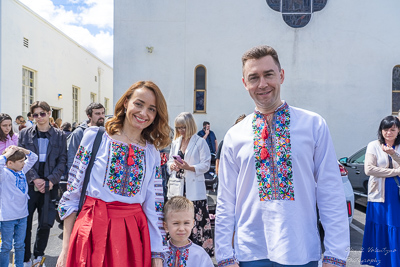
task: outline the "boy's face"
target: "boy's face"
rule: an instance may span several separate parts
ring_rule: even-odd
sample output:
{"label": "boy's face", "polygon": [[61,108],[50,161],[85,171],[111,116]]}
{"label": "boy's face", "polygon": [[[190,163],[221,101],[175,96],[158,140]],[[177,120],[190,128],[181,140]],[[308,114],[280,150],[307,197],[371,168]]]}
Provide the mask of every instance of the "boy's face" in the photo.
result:
{"label": "boy's face", "polygon": [[49,120],[51,113],[50,111],[46,112],[46,111],[39,107],[38,107],[33,110],[32,116],[35,117],[36,124],[42,126],[47,125],[49,124]]}
{"label": "boy's face", "polygon": [[20,159],[22,160],[18,160],[14,162],[10,161],[7,162],[7,167],[12,170],[16,172],[22,171],[23,168],[25,164],[25,159]]}
{"label": "boy's face", "polygon": [[164,222],[164,227],[166,231],[170,234],[172,242],[175,246],[183,246],[188,243],[188,239],[194,226],[194,212],[189,210],[185,211],[169,211],[166,217],[166,222]]}

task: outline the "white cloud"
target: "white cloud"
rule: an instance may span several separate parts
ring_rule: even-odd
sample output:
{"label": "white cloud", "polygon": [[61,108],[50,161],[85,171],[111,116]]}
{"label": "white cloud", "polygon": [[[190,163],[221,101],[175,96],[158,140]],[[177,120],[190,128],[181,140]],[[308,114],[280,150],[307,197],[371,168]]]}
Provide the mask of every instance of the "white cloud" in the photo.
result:
{"label": "white cloud", "polygon": [[[84,4],[77,8],[75,12],[71,10],[67,10],[62,6],[55,6],[51,0],[19,0],[46,20],[98,57],[111,66],[113,65],[113,0],[66,0],[67,5],[67,2],[76,4],[80,2]],[[89,29],[97,28],[98,30],[92,33]]]}

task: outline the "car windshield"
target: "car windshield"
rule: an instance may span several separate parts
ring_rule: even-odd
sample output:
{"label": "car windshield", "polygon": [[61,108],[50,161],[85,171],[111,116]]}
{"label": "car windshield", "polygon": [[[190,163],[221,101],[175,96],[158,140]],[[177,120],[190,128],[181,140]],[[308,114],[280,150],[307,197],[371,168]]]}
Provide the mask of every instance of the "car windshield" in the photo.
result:
{"label": "car windshield", "polygon": [[364,148],[362,149],[355,154],[349,159],[349,163],[364,164],[365,158],[365,156],[366,148]]}

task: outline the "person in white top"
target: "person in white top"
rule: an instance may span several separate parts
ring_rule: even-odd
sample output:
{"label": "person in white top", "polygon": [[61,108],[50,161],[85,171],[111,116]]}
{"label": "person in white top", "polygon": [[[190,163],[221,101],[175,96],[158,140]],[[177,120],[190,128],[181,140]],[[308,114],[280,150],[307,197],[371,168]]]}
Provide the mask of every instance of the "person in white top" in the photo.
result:
{"label": "person in white top", "polygon": [[321,247],[317,224],[317,204],[325,233],[323,266],[345,266],[349,251],[349,229],[344,191],[333,145],[328,128],[324,119],[315,113],[290,106],[280,98],[280,89],[284,79],[284,70],[281,69],[277,53],[271,46],[257,46],[248,51],[242,56],[243,84],[256,105],[255,111],[230,129],[224,139],[219,168],[219,182],[216,219],[216,256],[219,266],[271,266],[275,264],[302,266],[317,266],[321,256]]}
{"label": "person in white top", "polygon": [[105,127],[106,131],[102,136],[102,140],[91,171],[89,183],[86,192],[86,199],[82,209],[77,218],[76,216],[87,166],[91,156],[94,141],[99,128],[94,125],[86,130],[69,173],[68,188],[61,199],[58,209],[60,218],[64,220],[63,247],[56,266],[85,266],[90,267],[113,266],[142,267],[161,267],[164,253],[168,249],[165,234],[162,223],[163,194],[160,164],[161,160],[158,149],[165,147],[171,142],[169,137],[168,114],[165,100],[159,88],[151,81],[141,81],[132,85],[116,103],[114,117],[108,120]]}
{"label": "person in white top", "polygon": [[181,196],[176,196],[168,200],[164,208],[164,227],[171,237],[168,241],[169,250],[167,253],[167,258],[164,263],[164,267],[168,267],[172,266],[177,267],[189,267],[193,266],[200,267],[215,267],[210,257],[203,248],[193,243],[189,238],[190,235],[194,226],[194,207],[193,202],[186,198]]}
{"label": "person in white top", "polygon": [[28,212],[28,187],[25,174],[35,163],[39,157],[36,154],[26,149],[12,145],[5,149],[0,159],[0,230],[1,234],[0,261],[0,266],[9,266],[9,254],[14,240],[15,262],[16,267],[22,267],[24,262],[25,240]]}
{"label": "person in white top", "polygon": [[168,198],[175,196],[185,196],[194,203],[195,223],[190,239],[196,244],[204,248],[210,256],[214,256],[214,250],[212,232],[208,209],[205,181],[205,174],[210,168],[211,153],[207,144],[206,140],[196,134],[197,130],[196,124],[192,114],[188,112],[181,112],[175,119],[175,133],[170,152],[170,157],[167,163],[168,168],[171,174],[168,184]]}

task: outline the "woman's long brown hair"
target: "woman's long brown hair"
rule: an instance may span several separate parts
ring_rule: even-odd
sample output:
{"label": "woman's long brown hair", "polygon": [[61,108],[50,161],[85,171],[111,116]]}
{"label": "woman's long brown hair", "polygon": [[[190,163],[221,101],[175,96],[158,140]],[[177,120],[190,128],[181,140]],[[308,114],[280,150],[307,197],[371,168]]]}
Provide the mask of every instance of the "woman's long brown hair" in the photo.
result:
{"label": "woman's long brown hair", "polygon": [[170,130],[168,123],[168,114],[167,105],[164,97],[161,91],[158,86],[154,83],[150,81],[140,81],[133,84],[121,97],[118,101],[115,106],[114,116],[106,122],[105,128],[108,134],[113,135],[120,131],[123,126],[126,114],[125,113],[125,102],[129,100],[133,94],[136,89],[145,88],[150,90],[154,93],[156,100],[156,107],[157,113],[153,123],[143,130],[141,134],[142,138],[151,144],[153,144],[157,149],[161,149],[169,145],[171,141],[169,136]]}

